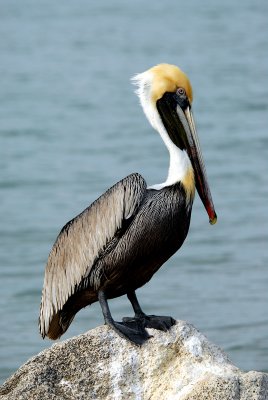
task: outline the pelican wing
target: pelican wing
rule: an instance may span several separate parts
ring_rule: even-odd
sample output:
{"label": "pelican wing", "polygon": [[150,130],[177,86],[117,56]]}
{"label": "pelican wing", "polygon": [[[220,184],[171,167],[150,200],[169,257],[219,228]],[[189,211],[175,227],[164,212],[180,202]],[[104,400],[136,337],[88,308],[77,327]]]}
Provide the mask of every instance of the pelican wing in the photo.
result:
{"label": "pelican wing", "polygon": [[41,303],[39,325],[42,336],[46,336],[53,316],[61,309],[83,279],[88,276],[93,265],[98,256],[109,242],[114,236],[118,229],[122,227],[124,221],[134,215],[141,203],[146,189],[146,183],[142,177],[138,174],[131,174],[113,186],[80,214],[65,225],[58,236],[49,255],[45,273],[44,284]]}

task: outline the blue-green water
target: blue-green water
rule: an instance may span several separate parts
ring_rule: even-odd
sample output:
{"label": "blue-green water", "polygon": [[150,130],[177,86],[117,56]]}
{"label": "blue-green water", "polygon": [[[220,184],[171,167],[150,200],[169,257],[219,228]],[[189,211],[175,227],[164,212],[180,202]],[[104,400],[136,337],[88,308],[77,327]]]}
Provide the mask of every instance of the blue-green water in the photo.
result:
{"label": "blue-green water", "polygon": [[[191,322],[228,353],[233,361],[242,369],[268,370],[268,242],[267,171],[268,149],[268,27],[267,23],[268,5],[266,1],[188,1],[168,0],[164,2],[148,1],[65,1],[3,0],[0,4],[0,136],[0,200],[1,204],[0,227],[0,376],[5,379],[30,357],[52,343],[42,340],[38,333],[37,323],[45,263],[51,247],[61,227],[114,183],[131,172],[140,172],[150,185],[165,180],[168,166],[168,155],[161,140],[146,121],[129,80],[132,75],[162,61],[177,64],[189,74],[194,90],[194,111],[218,218],[218,224],[212,227],[198,197],[195,202],[190,232],[184,246],[155,276],[150,283],[138,291],[140,301],[146,312],[172,315]],[[95,305],[79,313],[63,339],[81,333],[102,323],[99,305]],[[115,317],[120,318],[131,312],[126,297],[110,302]]]}

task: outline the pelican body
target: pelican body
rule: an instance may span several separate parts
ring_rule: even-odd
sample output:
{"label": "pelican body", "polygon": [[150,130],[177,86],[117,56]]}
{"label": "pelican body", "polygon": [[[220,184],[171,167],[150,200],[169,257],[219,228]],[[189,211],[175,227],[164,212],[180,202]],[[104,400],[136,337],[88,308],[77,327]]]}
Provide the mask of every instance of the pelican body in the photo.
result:
{"label": "pelican body", "polygon": [[[216,215],[208,183],[191,109],[193,95],[189,79],[178,67],[167,64],[160,64],[133,78],[138,86],[137,93],[146,116],[153,127],[161,136],[170,154],[170,166],[166,182],[148,187],[142,176],[137,173],[131,174],[106,191],[102,196],[80,214],[65,225],[58,236],[49,256],[46,268],[40,311],[39,325],[42,336],[57,339],[67,330],[75,315],[80,309],[97,301],[100,302],[105,322],[121,336],[139,345],[149,339],[148,327],[163,330],[169,329],[175,322],[172,317],[147,315],[142,311],[134,291],[149,281],[156,271],[181,247],[188,233],[194,196],[196,188],[207,211],[211,225],[216,222]],[[131,302],[135,315],[118,322],[113,320],[107,300],[126,294]]]}

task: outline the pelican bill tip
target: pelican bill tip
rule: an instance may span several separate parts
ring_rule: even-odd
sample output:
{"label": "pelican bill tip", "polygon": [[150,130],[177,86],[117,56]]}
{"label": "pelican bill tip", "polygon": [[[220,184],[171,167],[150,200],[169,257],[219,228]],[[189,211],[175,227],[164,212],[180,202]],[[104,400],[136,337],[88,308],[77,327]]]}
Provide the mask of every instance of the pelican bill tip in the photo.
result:
{"label": "pelican bill tip", "polygon": [[217,216],[215,213],[214,217],[209,219],[210,224],[212,225],[216,224],[217,220]]}

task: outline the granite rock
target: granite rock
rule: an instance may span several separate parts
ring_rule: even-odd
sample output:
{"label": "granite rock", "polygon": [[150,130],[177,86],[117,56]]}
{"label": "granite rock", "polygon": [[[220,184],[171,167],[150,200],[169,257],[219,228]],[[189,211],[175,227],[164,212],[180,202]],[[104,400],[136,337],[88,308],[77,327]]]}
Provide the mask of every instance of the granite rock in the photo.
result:
{"label": "granite rock", "polygon": [[0,390],[0,399],[7,400],[62,399],[77,400],[96,399],[107,400],[118,399],[162,400],[166,399],[191,400],[268,400],[268,374],[253,371],[245,373],[234,366],[223,351],[213,344],[193,326],[183,321],[177,321],[176,325],[171,328],[169,332],[157,331],[152,329],[148,330],[153,337],[145,344],[140,347],[136,346],[121,338],[106,326],[101,326],[77,337],[55,344],[31,359],[18,369],[4,384]]}

